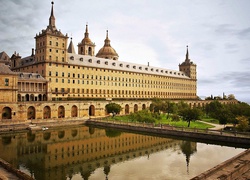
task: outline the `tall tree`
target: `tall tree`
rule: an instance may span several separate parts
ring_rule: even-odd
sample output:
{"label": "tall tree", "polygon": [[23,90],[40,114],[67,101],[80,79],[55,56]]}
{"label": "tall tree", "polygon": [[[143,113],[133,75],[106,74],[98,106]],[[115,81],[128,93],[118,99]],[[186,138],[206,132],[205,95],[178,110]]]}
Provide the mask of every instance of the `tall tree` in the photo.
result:
{"label": "tall tree", "polygon": [[192,121],[194,121],[200,118],[201,112],[201,110],[197,108],[187,108],[183,109],[179,111],[179,115],[181,115],[184,120],[188,122],[188,127],[190,127],[191,120]]}
{"label": "tall tree", "polygon": [[105,106],[107,113],[112,113],[115,114],[113,113],[119,114],[122,109],[122,107],[118,104],[114,103],[110,103]]}

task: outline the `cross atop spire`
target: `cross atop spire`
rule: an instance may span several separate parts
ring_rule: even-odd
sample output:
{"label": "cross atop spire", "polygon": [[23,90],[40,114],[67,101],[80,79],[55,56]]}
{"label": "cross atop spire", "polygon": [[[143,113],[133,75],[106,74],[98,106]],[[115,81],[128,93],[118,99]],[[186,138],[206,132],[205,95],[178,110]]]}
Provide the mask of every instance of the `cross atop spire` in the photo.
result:
{"label": "cross atop spire", "polygon": [[52,0],[51,5],[52,3],[51,10],[51,14],[49,20],[49,26],[51,30],[56,30],[55,21],[54,12],[53,7],[54,3]]}
{"label": "cross atop spire", "polygon": [[105,42],[104,46],[110,46],[110,41],[108,37],[108,29],[106,32],[106,38],[104,42]]}
{"label": "cross atop spire", "polygon": [[88,28],[88,24],[86,24],[85,37],[85,38],[89,38]]}
{"label": "cross atop spire", "polygon": [[188,45],[187,46],[186,59],[187,60],[189,60],[189,56]]}

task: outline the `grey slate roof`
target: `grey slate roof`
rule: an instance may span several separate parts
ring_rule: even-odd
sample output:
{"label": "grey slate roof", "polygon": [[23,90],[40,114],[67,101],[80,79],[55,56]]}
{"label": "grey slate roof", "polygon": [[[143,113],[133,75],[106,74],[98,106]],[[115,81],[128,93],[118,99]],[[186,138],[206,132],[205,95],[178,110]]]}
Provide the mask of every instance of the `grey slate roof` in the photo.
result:
{"label": "grey slate roof", "polygon": [[19,75],[15,72],[11,71],[8,65],[5,65],[4,61],[1,61],[0,59],[0,74],[9,75]]}

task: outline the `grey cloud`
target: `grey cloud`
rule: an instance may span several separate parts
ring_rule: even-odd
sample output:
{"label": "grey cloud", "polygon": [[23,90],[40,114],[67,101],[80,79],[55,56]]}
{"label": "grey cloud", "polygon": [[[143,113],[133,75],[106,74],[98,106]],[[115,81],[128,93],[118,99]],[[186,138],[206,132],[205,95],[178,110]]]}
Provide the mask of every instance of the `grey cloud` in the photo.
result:
{"label": "grey cloud", "polygon": [[242,39],[249,39],[250,37],[250,27],[246,28],[242,30],[241,29],[238,33],[238,37]]}
{"label": "grey cloud", "polygon": [[250,71],[245,71],[241,72],[232,72],[226,73],[221,76],[221,79],[229,82],[233,87],[238,88],[244,88],[244,90],[250,90]]}
{"label": "grey cloud", "polygon": [[230,35],[232,35],[236,33],[236,30],[235,30],[233,25],[231,24],[220,24],[222,25],[218,25],[215,29],[215,32],[219,34]]}

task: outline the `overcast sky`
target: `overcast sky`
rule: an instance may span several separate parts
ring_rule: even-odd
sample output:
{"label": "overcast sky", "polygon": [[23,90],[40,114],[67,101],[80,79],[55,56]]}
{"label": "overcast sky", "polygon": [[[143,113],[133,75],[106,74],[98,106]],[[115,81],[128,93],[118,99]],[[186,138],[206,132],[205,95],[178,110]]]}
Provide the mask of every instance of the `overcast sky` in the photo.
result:
{"label": "overcast sky", "polygon": [[[185,60],[186,47],[188,44],[190,57],[193,62],[197,64],[198,86],[198,95],[202,97],[211,95],[234,94],[239,101],[250,102],[250,13],[249,9],[250,5],[250,0],[144,0],[69,0],[54,0],[54,12],[56,19],[56,26],[63,33],[72,36],[76,52],[77,50],[77,45],[83,38],[87,22],[89,27],[90,38],[96,45],[96,53],[103,46],[107,28],[109,31],[109,37],[111,41],[111,46],[118,52],[120,61],[134,62],[146,65],[148,61],[151,66],[163,67],[169,69],[178,70],[178,65]],[[0,52],[5,51],[10,57],[15,50],[23,57],[31,55],[31,49],[35,47],[35,35],[48,26],[51,7],[51,0],[45,0],[41,1],[33,0],[0,0]]]}

